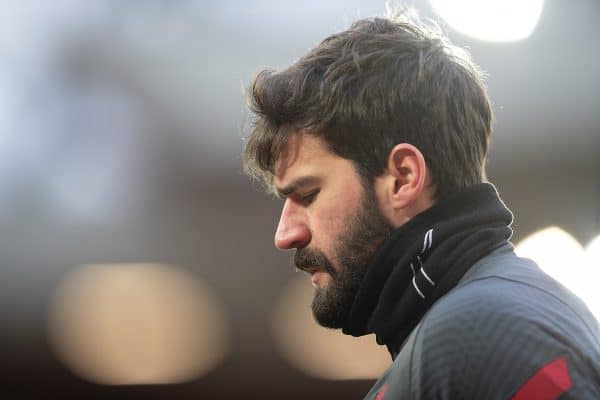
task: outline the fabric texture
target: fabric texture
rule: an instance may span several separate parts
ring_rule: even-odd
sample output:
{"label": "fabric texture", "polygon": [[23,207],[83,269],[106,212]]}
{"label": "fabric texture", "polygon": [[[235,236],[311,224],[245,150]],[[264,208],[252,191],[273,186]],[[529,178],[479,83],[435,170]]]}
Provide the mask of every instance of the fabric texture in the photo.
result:
{"label": "fabric texture", "polygon": [[479,259],[504,243],[512,234],[510,226],[513,216],[500,199],[494,186],[488,183],[481,183],[445,198],[392,233],[381,246],[363,281],[343,329],[344,333],[357,336],[375,332],[378,344],[386,344],[394,357],[402,343],[433,304],[456,285],[470,267]]}
{"label": "fabric texture", "polygon": [[600,399],[600,329],[597,321],[581,300],[540,270],[534,262],[516,256],[510,243],[506,242],[474,264],[456,286],[431,307],[403,345],[394,362],[365,398],[372,400],[385,388],[385,392],[379,399],[443,400],[456,399],[517,399],[521,400],[560,399]]}

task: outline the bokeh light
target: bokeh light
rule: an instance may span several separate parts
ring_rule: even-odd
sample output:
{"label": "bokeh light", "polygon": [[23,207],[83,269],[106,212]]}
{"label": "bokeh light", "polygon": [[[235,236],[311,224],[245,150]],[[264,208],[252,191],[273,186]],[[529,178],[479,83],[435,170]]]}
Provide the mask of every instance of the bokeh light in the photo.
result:
{"label": "bokeh light", "polygon": [[342,334],[341,331],[328,329],[321,327],[314,321],[310,307],[314,290],[310,283],[310,279],[304,274],[300,274],[282,288],[272,320],[272,330],[276,345],[282,357],[293,366],[308,375],[322,379],[337,380],[364,379],[374,379],[380,376],[392,362],[389,354],[385,346],[378,346],[373,335],[356,338]]}
{"label": "bokeh light", "polygon": [[588,275],[585,282],[586,286],[585,300],[588,305],[599,321],[600,319],[600,292],[598,289],[598,282],[600,282],[600,235],[599,235],[589,242],[585,249],[584,258],[588,271]]}
{"label": "bokeh light", "polygon": [[586,258],[596,269],[600,269],[600,234],[593,239],[589,243],[586,248]]}
{"label": "bokeh light", "polygon": [[530,36],[539,20],[544,4],[544,0],[529,0],[525,1],[513,0],[456,0],[452,1],[442,0],[430,0],[435,11],[453,28],[462,33],[480,40],[503,42],[520,40]]}
{"label": "bokeh light", "polygon": [[582,245],[570,234],[558,227],[552,226],[533,233],[517,244],[515,251],[519,256],[533,259],[547,273],[577,295],[585,302],[596,317],[600,319],[600,298],[597,292],[597,283],[600,276],[600,253],[598,249],[600,241],[598,237],[590,243],[585,251]]}
{"label": "bokeh light", "polygon": [[223,308],[209,288],[190,272],[178,267],[159,264],[109,264],[105,265],[85,265],[70,271],[59,284],[52,299],[48,316],[49,339],[59,359],[74,373],[85,379],[96,383],[116,385],[135,384],[158,384],[188,381],[207,373],[221,363],[226,356],[229,344],[229,332]]}

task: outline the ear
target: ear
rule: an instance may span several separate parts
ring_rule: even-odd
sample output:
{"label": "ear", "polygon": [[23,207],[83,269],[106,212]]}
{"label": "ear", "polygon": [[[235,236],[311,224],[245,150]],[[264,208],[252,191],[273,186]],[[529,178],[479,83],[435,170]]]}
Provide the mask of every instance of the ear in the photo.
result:
{"label": "ear", "polygon": [[386,192],[386,196],[390,206],[394,209],[399,210],[410,208],[419,207],[421,196],[426,186],[427,179],[427,166],[423,155],[417,147],[407,143],[396,144],[389,154],[387,163]]}

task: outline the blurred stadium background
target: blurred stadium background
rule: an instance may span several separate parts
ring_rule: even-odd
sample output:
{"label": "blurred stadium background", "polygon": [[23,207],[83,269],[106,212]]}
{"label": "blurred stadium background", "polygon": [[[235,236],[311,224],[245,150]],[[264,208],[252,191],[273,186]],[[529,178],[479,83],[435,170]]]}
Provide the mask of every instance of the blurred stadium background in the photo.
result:
{"label": "blurred stadium background", "polygon": [[[384,0],[284,1],[147,1],[141,2],[64,0],[51,2],[4,1],[0,26],[0,377],[3,392],[16,399],[173,398],[218,399],[249,398],[274,399],[360,399],[390,360],[370,337],[354,340],[314,326],[309,315],[310,282],[292,269],[290,255],[273,250],[272,239],[281,203],[263,195],[242,176],[240,156],[248,117],[242,91],[259,69],[286,67],[328,34],[345,29],[354,19],[385,14]],[[600,3],[594,0],[571,1],[545,1],[532,35],[520,41],[492,42],[472,38],[439,21],[455,43],[466,47],[485,72],[496,117],[488,174],[515,215],[514,240],[523,254],[539,259],[544,267],[580,295],[600,318],[600,301],[595,286],[600,280],[600,76]],[[429,1],[409,1],[424,18],[439,19]]]}

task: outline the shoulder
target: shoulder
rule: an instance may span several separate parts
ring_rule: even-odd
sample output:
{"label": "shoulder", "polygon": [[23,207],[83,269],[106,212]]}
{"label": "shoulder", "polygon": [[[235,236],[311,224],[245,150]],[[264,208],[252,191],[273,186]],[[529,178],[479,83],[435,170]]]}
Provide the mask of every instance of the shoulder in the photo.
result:
{"label": "shoulder", "polygon": [[[519,270],[512,274],[509,267],[505,273],[481,274],[459,286],[435,304],[422,322],[412,350],[411,367],[411,387],[418,387],[425,392],[433,392],[420,398],[508,398],[541,368],[562,357],[566,357],[574,374],[598,374],[600,366],[600,337],[595,320],[581,310],[579,301],[538,270],[525,271]],[[596,358],[590,364],[590,358]]]}
{"label": "shoulder", "polygon": [[584,303],[570,291],[542,271],[533,261],[516,256],[510,247],[493,253],[477,262],[467,273],[458,285],[432,307],[427,318],[430,322],[461,323],[465,320],[477,322],[480,329],[486,329],[486,323],[491,323],[496,330],[499,323],[517,323],[537,326],[548,325],[556,327],[574,327],[590,334],[590,340],[598,339],[598,323]]}
{"label": "shoulder", "polygon": [[511,252],[499,252],[478,262],[458,285],[445,296],[436,302],[412,334],[393,364],[373,391],[373,398],[385,391],[391,395],[410,392],[411,399],[443,399],[466,398],[509,399],[550,368],[558,382],[545,381],[547,385],[556,384],[557,390],[564,390],[565,376],[571,386],[564,398],[600,398],[600,334],[597,322],[581,301],[545,274],[530,260],[520,259]]}

